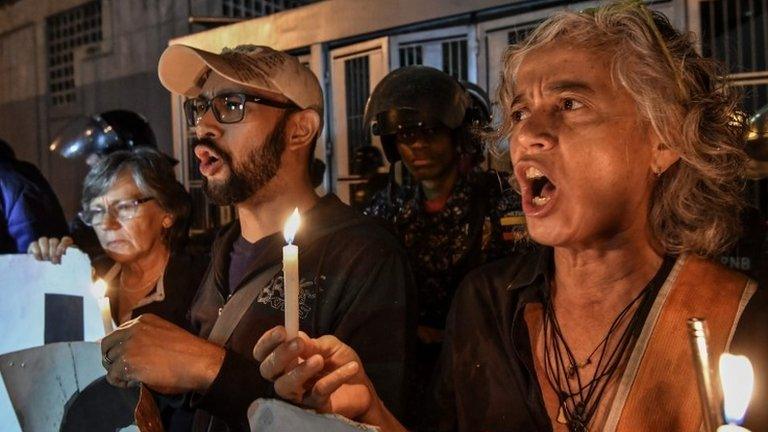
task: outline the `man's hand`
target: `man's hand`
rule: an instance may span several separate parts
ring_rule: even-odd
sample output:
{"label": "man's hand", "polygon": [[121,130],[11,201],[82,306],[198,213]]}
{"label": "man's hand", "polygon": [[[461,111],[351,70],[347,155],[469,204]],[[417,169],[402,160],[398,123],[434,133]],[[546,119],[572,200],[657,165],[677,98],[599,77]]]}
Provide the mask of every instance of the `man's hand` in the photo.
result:
{"label": "man's hand", "polygon": [[254,357],[261,362],[260,370],[263,377],[275,383],[274,388],[281,397],[300,405],[312,408],[322,413],[334,413],[372,424],[382,424],[381,417],[383,407],[354,350],[333,336],[324,336],[312,340],[302,333],[296,339],[285,341],[285,330],[281,325],[267,332],[261,337],[254,348]]}
{"label": "man's hand", "polygon": [[223,362],[225,350],[221,347],[191,334],[179,327],[152,314],[145,314],[122,325],[115,331],[104,338],[101,343],[103,365],[107,371],[107,381],[116,386],[125,387],[142,383],[162,393],[171,394],[192,391],[204,392],[216,377]]}
{"label": "man's hand", "polygon": [[61,264],[61,258],[66,252],[67,248],[73,245],[73,238],[66,236],[60,239],[54,238],[41,237],[36,241],[31,242],[28,247],[27,253],[33,255],[38,260],[44,260],[52,262],[54,264]]}

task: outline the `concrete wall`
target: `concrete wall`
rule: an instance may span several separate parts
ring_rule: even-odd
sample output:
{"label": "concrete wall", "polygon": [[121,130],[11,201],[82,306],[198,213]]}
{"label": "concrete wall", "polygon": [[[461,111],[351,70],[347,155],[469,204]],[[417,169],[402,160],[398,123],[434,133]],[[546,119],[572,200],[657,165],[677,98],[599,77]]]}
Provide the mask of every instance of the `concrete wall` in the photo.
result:
{"label": "concrete wall", "polygon": [[[38,165],[57,193],[68,217],[73,217],[78,209],[82,179],[87,171],[84,164],[66,161],[47,150],[50,140],[73,116],[96,113],[117,108],[133,110],[145,115],[156,132],[161,150],[172,153],[170,96],[160,84],[156,75],[157,60],[170,39],[189,33],[187,0],[102,0],[102,24],[104,40],[96,49],[80,49],[75,52],[75,82],[77,89],[77,102],[63,107],[51,107],[47,96],[46,17],[88,2],[84,0],[24,0],[0,10],[0,137],[10,142],[20,159],[28,160]],[[198,14],[220,13],[211,0],[192,0],[192,11]]]}

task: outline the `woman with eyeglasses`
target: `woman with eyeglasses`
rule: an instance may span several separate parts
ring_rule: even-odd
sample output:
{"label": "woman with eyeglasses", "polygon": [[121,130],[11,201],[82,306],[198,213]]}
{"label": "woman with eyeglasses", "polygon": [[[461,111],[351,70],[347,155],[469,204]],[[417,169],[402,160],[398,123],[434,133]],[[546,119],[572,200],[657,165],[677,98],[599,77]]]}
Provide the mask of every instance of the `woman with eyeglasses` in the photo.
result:
{"label": "woman with eyeglasses", "polygon": [[[194,257],[180,252],[180,247],[186,241],[191,209],[191,201],[189,195],[175,178],[173,170],[167,158],[156,150],[142,148],[129,151],[119,151],[111,154],[97,163],[86,176],[81,200],[83,209],[78,215],[86,224],[93,227],[106,256],[93,262],[95,276],[106,280],[114,319],[118,325],[145,313],[153,313],[183,327],[187,327],[187,311],[207,264],[205,257]],[[70,237],[60,239],[42,238],[31,244],[28,251],[38,259],[59,263],[67,248],[74,244]]]}
{"label": "woman with eyeglasses", "polygon": [[[187,238],[191,209],[191,197],[176,179],[169,157],[149,147],[111,153],[96,163],[85,178],[81,201],[83,209],[78,215],[86,225],[92,226],[105,253],[92,261],[95,276],[107,282],[113,318],[118,325],[131,325],[130,320],[144,314],[154,314],[182,328],[189,329],[187,313],[208,263],[207,256],[194,255],[182,250]],[[193,413],[176,397],[156,397],[156,401],[166,430],[190,430]],[[28,252],[38,259],[59,263],[67,248],[74,244],[70,236],[60,239],[43,237],[30,245]],[[103,378],[95,392],[106,407],[111,401],[132,411],[138,400],[138,389],[120,389],[110,386]],[[93,416],[87,429],[100,430],[112,427],[109,416]]]}

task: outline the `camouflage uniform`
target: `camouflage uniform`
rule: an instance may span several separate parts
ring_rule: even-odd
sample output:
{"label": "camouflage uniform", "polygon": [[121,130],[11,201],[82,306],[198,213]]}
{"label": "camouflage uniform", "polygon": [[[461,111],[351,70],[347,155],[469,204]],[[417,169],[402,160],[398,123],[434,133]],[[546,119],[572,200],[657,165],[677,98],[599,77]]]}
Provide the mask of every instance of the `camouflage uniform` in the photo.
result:
{"label": "camouflage uniform", "polygon": [[385,220],[394,227],[397,235],[405,246],[418,287],[419,325],[443,330],[453,295],[463,277],[472,269],[484,263],[509,255],[527,246],[522,238],[524,234],[520,197],[506,185],[506,176],[491,172],[475,172],[459,178],[450,197],[441,211],[430,214],[425,211],[423,191],[416,185],[381,191],[374,196],[365,213]]}

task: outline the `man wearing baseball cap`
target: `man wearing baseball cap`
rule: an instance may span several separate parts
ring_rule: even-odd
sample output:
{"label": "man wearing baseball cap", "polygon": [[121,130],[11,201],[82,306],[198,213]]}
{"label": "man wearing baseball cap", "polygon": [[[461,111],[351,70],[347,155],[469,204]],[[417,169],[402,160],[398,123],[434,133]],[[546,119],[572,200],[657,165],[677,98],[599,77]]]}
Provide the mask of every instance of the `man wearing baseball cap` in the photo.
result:
{"label": "man wearing baseball cap", "polygon": [[[196,336],[155,316],[142,316],[120,327],[102,341],[103,362],[110,382],[121,387],[140,382],[163,394],[187,394],[196,413],[194,430],[248,430],[246,411],[253,399],[273,396],[272,384],[260,376],[260,365],[251,354],[254,344],[265,331],[284,322],[284,304],[282,267],[283,225],[295,208],[299,208],[302,226],[292,243],[299,247],[300,300],[299,311],[300,329],[313,338],[330,333],[354,347],[377,372],[371,376],[382,398],[395,405],[402,404],[406,358],[416,314],[411,300],[413,284],[404,253],[387,231],[353,211],[332,194],[320,198],[312,187],[309,170],[316,141],[322,129],[323,99],[321,88],[313,73],[288,54],[261,46],[239,46],[217,54],[177,44],[166,49],[159,62],[159,79],[168,90],[187,97],[183,113],[197,135],[194,151],[199,161],[207,195],[220,205],[234,205],[239,219],[220,230],[212,249],[212,260],[189,315]],[[324,368],[319,355],[305,359],[305,373],[316,373]],[[306,343],[303,335],[291,346],[297,351]],[[319,395],[305,394],[308,400]]]}

